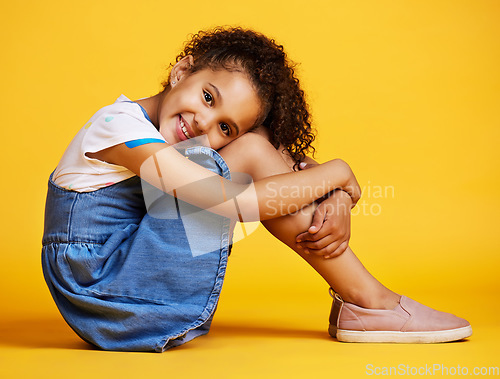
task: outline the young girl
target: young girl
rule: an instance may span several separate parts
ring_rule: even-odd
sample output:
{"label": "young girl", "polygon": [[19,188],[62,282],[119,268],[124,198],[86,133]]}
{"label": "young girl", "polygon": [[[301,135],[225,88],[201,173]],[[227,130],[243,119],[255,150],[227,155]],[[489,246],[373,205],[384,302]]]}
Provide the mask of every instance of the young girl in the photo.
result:
{"label": "young girl", "polygon": [[49,181],[42,255],[44,275],[55,302],[67,322],[81,338],[103,349],[113,350],[162,352],[208,332],[223,282],[234,222],[261,220],[269,231],[303,257],[335,289],[329,331],[337,340],[357,342],[435,342],[458,340],[472,335],[469,322],[449,314],[436,311],[389,290],[369,274],[348,246],[350,211],[360,197],[359,185],[348,165],[339,159],[319,165],[306,156],[314,139],[303,93],[281,46],[260,34],[237,27],[197,33],[179,56],[162,91],[157,95],[136,101],[120,96],[115,103],[101,109],[83,126],[69,146]]}

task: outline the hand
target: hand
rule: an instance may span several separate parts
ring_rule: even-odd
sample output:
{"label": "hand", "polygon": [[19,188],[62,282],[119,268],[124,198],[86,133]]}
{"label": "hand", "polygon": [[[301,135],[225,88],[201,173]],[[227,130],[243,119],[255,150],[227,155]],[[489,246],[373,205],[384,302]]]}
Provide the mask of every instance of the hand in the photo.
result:
{"label": "hand", "polygon": [[347,249],[350,237],[350,210],[352,206],[352,201],[350,195],[341,190],[336,190],[329,198],[320,203],[315,211],[311,225],[307,231],[296,236],[297,245],[307,254],[311,253],[322,256],[326,259],[339,256]]}

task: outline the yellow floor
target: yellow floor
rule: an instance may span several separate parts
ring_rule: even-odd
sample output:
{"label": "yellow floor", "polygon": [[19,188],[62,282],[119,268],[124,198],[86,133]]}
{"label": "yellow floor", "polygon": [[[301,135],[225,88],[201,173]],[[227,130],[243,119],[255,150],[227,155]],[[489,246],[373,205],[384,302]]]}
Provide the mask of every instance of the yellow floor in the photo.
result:
{"label": "yellow floor", "polygon": [[[494,314],[499,314],[499,307],[496,303],[489,314],[474,304],[487,304],[488,297],[478,298],[468,294],[447,298],[441,308],[453,310],[471,321],[475,334],[464,342],[428,345],[364,344],[350,344],[340,343],[329,337],[326,331],[330,301],[327,295],[309,297],[279,290],[263,293],[261,289],[238,294],[229,277],[210,334],[162,354],[109,352],[99,351],[79,340],[53,308],[18,316],[12,315],[2,321],[0,328],[0,378],[131,378],[154,377],[207,378],[301,378],[305,377],[330,378],[377,376],[392,368],[394,376],[415,374],[415,369],[426,375],[440,376],[448,370],[448,376],[462,374],[467,370],[471,376],[475,367],[485,370],[496,366],[496,377],[499,373],[498,344],[500,329]],[[429,304],[436,304],[437,298],[424,293],[420,298]]]}
{"label": "yellow floor", "polygon": [[[497,280],[486,275],[474,282],[466,283],[464,273],[457,271],[450,275],[450,266],[435,263],[422,270],[418,265],[402,274],[395,264],[379,266],[369,256],[382,256],[382,251],[362,254],[376,276],[393,289],[429,306],[454,313],[469,320],[473,327],[473,335],[468,341],[430,345],[358,344],[341,343],[329,337],[327,330],[331,301],[326,283],[299,258],[278,242],[260,235],[263,230],[237,244],[231,256],[219,304],[210,333],[162,354],[109,352],[97,350],[79,339],[60,316],[43,281],[38,252],[33,245],[30,253],[20,251],[4,258],[0,273],[0,378],[69,378],[73,379],[162,377],[191,378],[350,378],[373,376],[379,377],[392,367],[393,376],[415,376],[415,369],[428,376],[455,376],[467,369],[471,376],[475,368],[486,370],[495,366],[499,377],[500,305]],[[272,252],[273,259],[265,259]],[[446,280],[438,280],[446,275]]]}
{"label": "yellow floor", "polygon": [[[345,344],[330,338],[327,331],[331,301],[326,283],[295,254],[261,230],[236,244],[231,255],[219,305],[209,334],[161,354],[109,352],[96,350],[78,338],[60,316],[44,282],[39,261],[39,250],[36,245],[4,256],[0,271],[0,378],[58,378],[71,379],[167,377],[186,378],[335,378],[379,377],[392,367],[393,376],[414,376],[415,370],[431,376],[456,376],[466,370],[472,375],[475,368],[497,367],[495,376],[499,377],[500,303],[498,279],[486,274],[495,267],[481,266],[482,276],[473,266],[467,272],[457,269],[452,262],[440,263],[437,259],[425,260],[430,254],[421,254],[420,259],[428,265],[416,264],[409,270],[401,271],[396,260],[382,260],[387,251],[366,249],[359,243],[354,244],[362,259],[372,272],[389,287],[429,306],[456,314],[469,320],[473,327],[473,335],[468,341],[433,345]],[[471,272],[477,280],[470,281]]]}
{"label": "yellow floor", "polygon": [[[200,1],[178,2],[151,0],[53,1],[3,1],[1,14],[2,90],[0,94],[3,169],[0,264],[0,378],[264,378],[355,378],[387,373],[382,368],[400,368],[393,376],[416,376],[416,369],[426,376],[460,377],[476,368],[499,367],[500,303],[498,216],[500,212],[499,139],[500,67],[500,0],[378,1],[315,0],[311,1]],[[155,94],[161,81],[168,77],[167,67],[188,35],[203,28],[230,24],[253,28],[276,39],[298,65],[296,70],[310,103],[314,128],[318,128],[318,162],[341,157],[351,165],[365,194],[353,212],[351,246],[371,272],[391,288],[425,304],[469,319],[475,334],[466,342],[431,345],[340,344],[327,334],[330,300],[325,282],[274,239],[258,231],[238,243],[230,260],[226,282],[210,334],[163,354],[102,352],[80,341],[61,318],[42,279],[40,259],[46,180],[76,132],[97,109],[113,101],[121,92],[134,99]]]}

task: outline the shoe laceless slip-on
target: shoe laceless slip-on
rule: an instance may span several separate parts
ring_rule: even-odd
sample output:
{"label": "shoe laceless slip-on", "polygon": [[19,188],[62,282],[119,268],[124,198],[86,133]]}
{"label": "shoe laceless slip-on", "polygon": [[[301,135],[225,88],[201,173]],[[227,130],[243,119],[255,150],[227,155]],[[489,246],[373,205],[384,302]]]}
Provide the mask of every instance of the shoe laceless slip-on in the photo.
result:
{"label": "shoe laceless slip-on", "polygon": [[417,302],[407,297],[402,296],[398,305],[393,310],[363,308],[343,301],[339,295],[330,289],[333,301],[330,317],[329,335],[343,342],[364,342],[413,343],[434,343],[460,340],[471,336],[472,330],[469,322],[452,314],[438,311]]}

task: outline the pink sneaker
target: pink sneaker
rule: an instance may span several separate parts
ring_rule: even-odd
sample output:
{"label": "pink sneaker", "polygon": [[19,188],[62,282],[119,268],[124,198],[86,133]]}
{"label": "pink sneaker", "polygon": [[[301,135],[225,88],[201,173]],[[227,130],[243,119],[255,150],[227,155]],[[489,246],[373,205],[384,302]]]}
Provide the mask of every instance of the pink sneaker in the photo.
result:
{"label": "pink sneaker", "polygon": [[338,341],[347,342],[379,342],[402,343],[434,343],[460,340],[471,336],[472,328],[468,322],[451,314],[438,311],[421,304],[409,298],[402,296],[397,307],[392,310],[362,308],[353,304],[344,302],[339,295],[330,288],[330,293],[334,299],[331,310],[329,332],[332,337],[336,337]]}

